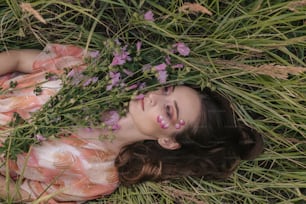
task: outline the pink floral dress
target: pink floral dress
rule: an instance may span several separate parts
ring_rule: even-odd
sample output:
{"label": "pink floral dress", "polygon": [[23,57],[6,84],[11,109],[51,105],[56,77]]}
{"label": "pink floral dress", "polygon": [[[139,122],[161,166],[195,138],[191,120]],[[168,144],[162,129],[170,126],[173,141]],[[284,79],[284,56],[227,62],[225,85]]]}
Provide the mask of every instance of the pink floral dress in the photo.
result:
{"label": "pink floral dress", "polygon": [[[22,178],[21,190],[22,189],[30,193],[33,197],[38,198],[48,195],[52,198],[47,201],[47,203],[73,203],[80,202],[97,198],[110,194],[118,187],[119,182],[117,170],[114,164],[116,153],[111,150],[105,143],[99,140],[100,130],[90,129],[83,128],[76,131],[68,137],[61,137],[44,141],[39,145],[33,145],[28,153],[18,155],[17,160],[11,160],[7,162],[4,157],[0,155],[0,173],[6,175],[6,166],[8,166],[9,172],[12,178]],[[0,130],[7,129],[6,125],[12,118],[14,112],[19,113],[22,118],[29,119],[32,112],[38,110],[52,96],[56,94],[61,87],[61,80],[56,80],[46,81],[45,77],[47,72],[50,73],[61,74],[64,68],[70,67],[81,70],[86,68],[82,60],[86,55],[83,49],[78,47],[68,45],[50,44],[42,51],[33,64],[33,73],[29,74],[20,74],[12,73],[0,77],[0,86],[2,90],[13,89],[0,95]],[[34,91],[36,83],[43,83],[39,86],[43,89],[40,95],[35,95]],[[12,89],[9,84],[13,82],[17,82],[17,86]],[[0,142],[5,141],[5,133],[0,136]]]}

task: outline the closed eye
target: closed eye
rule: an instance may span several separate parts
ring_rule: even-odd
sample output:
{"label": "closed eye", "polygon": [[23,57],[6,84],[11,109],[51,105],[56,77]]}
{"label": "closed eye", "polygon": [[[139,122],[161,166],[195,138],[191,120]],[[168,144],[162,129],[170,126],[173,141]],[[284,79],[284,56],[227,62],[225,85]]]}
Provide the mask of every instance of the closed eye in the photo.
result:
{"label": "closed eye", "polygon": [[167,117],[171,120],[172,120],[173,116],[173,108],[169,105],[165,105],[165,112]]}

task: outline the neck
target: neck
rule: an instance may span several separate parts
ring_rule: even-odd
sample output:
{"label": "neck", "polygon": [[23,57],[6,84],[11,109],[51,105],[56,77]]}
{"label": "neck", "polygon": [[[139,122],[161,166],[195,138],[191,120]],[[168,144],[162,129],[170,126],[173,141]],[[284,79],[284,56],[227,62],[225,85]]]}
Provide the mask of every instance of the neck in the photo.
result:
{"label": "neck", "polygon": [[153,139],[152,137],[142,134],[134,125],[133,121],[131,119],[129,114],[125,115],[127,116],[121,118],[118,123],[118,124],[120,128],[119,129],[109,133],[114,135],[114,140],[111,141],[108,145],[115,150],[115,149],[119,151],[120,151],[121,148],[129,144],[131,144],[140,141]]}

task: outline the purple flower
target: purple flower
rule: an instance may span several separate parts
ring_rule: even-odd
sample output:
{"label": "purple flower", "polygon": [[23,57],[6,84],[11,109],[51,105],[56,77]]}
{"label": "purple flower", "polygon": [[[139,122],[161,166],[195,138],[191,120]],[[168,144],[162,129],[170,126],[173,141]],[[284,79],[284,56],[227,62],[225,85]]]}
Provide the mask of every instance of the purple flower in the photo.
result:
{"label": "purple flower", "polygon": [[139,86],[136,84],[134,84],[132,85],[128,87],[127,86],[127,90],[130,90],[135,89]]}
{"label": "purple flower", "polygon": [[67,77],[71,78],[75,76],[76,74],[76,70],[72,69],[67,75]]}
{"label": "purple flower", "polygon": [[147,11],[144,15],[144,19],[148,21],[152,21],[152,23],[155,19],[154,20],[154,15],[152,11],[151,10]]}
{"label": "purple flower", "polygon": [[169,55],[168,54],[165,58],[165,61],[167,65],[170,65],[171,63],[171,59]]}
{"label": "purple flower", "polygon": [[160,71],[164,71],[166,69],[167,65],[165,63],[161,63],[161,64],[154,66],[155,70]]}
{"label": "purple flower", "polygon": [[117,124],[116,124],[112,126],[112,129],[113,131],[121,129],[119,128],[121,127]]}
{"label": "purple flower", "polygon": [[142,66],[142,70],[143,72],[148,71],[152,68],[152,65],[150,64],[146,64]]}
{"label": "purple flower", "polygon": [[67,78],[68,77],[72,79],[72,83],[73,85],[77,85],[83,80],[84,76],[81,72],[75,69],[73,69],[67,74]]}
{"label": "purple flower", "polygon": [[122,65],[125,63],[127,62],[125,61],[130,61],[131,59],[130,55],[129,57],[129,52],[126,51],[126,46],[122,48],[121,49],[119,52],[114,52],[113,55],[114,57],[112,61],[111,66]]}
{"label": "purple flower", "polygon": [[35,136],[35,137],[39,142],[47,140],[46,139],[43,135],[39,134],[38,134],[36,135]]}
{"label": "purple flower", "polygon": [[181,42],[179,42],[173,45],[173,47],[175,47],[179,53],[180,55],[184,56],[188,56],[190,52],[190,48],[189,47],[184,44],[186,43]]}
{"label": "purple flower", "polygon": [[109,111],[107,112],[102,114],[101,121],[103,121],[105,125],[106,125],[112,128],[112,130],[118,130],[120,128],[118,124],[118,122],[120,118],[120,116],[117,111]]}
{"label": "purple flower", "polygon": [[114,41],[116,44],[120,46],[121,44],[121,43],[117,37]]}
{"label": "purple flower", "polygon": [[111,80],[111,84],[107,86],[106,90],[110,90],[115,86],[117,86],[120,80],[121,74],[117,72],[111,72],[109,73]]}
{"label": "purple flower", "polygon": [[136,49],[137,53],[139,53],[141,49],[142,43],[141,41],[137,41],[136,45]]}
{"label": "purple flower", "polygon": [[91,83],[91,79],[89,79],[83,83],[83,85],[84,87],[89,85]]}
{"label": "purple flower", "polygon": [[182,64],[177,64],[170,66],[175,69],[178,68],[183,68],[185,66]]}
{"label": "purple flower", "polygon": [[140,94],[134,97],[135,100],[140,100],[144,98],[146,96],[144,94]]}
{"label": "purple flower", "polygon": [[162,84],[166,83],[167,76],[168,78],[167,71],[165,70],[163,71],[158,71],[158,76],[157,74],[158,81]]}
{"label": "purple flower", "polygon": [[127,69],[123,69],[123,71],[126,75],[131,76],[134,74],[133,72]]}
{"label": "purple flower", "polygon": [[111,85],[107,85],[106,90],[108,91],[112,89],[114,87]]}
{"label": "purple flower", "polygon": [[100,54],[100,52],[98,51],[91,51],[90,53],[89,51],[89,56],[92,58],[98,58]]}
{"label": "purple flower", "polygon": [[140,83],[139,88],[138,86],[139,90],[140,90],[144,89],[146,86],[146,82],[142,82],[144,83]]}
{"label": "purple flower", "polygon": [[120,80],[120,75],[122,75],[118,72],[110,72],[110,76],[112,79],[112,85],[117,85]]}
{"label": "purple flower", "polygon": [[92,84],[96,83],[98,81],[98,77],[94,77],[90,78],[83,83],[83,85],[84,87],[89,85]]}

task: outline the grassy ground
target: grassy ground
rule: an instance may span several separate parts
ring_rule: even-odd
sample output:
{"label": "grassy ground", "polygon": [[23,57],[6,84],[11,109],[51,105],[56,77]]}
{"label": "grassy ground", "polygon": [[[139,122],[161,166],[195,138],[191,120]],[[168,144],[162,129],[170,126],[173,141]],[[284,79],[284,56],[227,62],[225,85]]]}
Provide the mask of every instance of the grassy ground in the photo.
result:
{"label": "grassy ground", "polygon": [[[119,39],[124,42],[132,44],[140,40],[160,51],[165,44],[181,41],[189,45],[191,52],[190,56],[176,59],[187,65],[191,77],[186,80],[190,83],[210,87],[227,96],[233,103],[233,107],[243,122],[252,126],[265,135],[266,152],[253,162],[243,162],[233,176],[226,181],[210,182],[201,179],[185,178],[169,182],[141,184],[130,188],[121,187],[113,194],[107,198],[87,203],[287,203],[306,204],[306,99],[306,76],[303,72],[306,68],[306,1],[260,0],[245,0],[231,1],[225,0],[195,1],[206,8],[212,13],[206,11],[194,12],[194,6],[184,13],[182,0],[149,1],[135,0],[128,1],[96,0],[31,1],[31,5],[35,11],[21,9],[19,0],[0,0],[0,50],[16,48],[41,48],[48,42],[79,44],[84,47],[99,50],[103,48],[103,41],[108,38]],[[152,9],[155,18],[154,22],[143,20],[143,14]],[[35,12],[40,12],[42,20]],[[251,117],[257,115],[258,120]]]}

